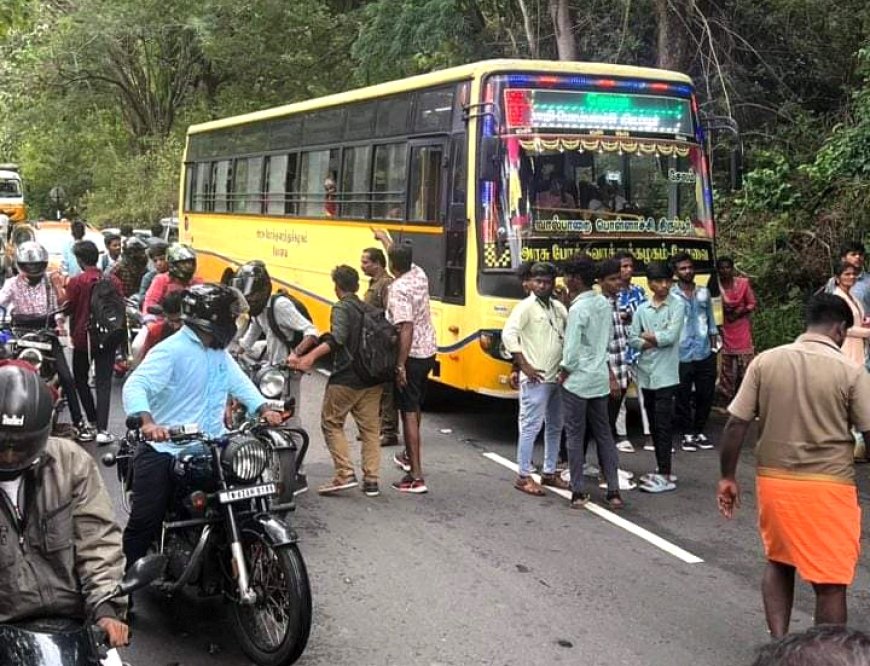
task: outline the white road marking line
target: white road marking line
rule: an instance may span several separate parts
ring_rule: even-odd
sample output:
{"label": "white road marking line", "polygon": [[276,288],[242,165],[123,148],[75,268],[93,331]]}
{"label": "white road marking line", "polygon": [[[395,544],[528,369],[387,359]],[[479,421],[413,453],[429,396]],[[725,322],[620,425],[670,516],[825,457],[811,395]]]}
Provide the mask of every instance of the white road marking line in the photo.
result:
{"label": "white road marking line", "polygon": [[[585,505],[586,509],[607,521],[629,532],[688,564],[704,563],[702,559],[640,526],[590,501]],[[485,452],[482,456],[511,470],[516,473],[518,469],[517,464],[494,452]],[[570,500],[572,492],[544,485],[544,489]],[[540,476],[536,474],[532,477],[540,483]]]}

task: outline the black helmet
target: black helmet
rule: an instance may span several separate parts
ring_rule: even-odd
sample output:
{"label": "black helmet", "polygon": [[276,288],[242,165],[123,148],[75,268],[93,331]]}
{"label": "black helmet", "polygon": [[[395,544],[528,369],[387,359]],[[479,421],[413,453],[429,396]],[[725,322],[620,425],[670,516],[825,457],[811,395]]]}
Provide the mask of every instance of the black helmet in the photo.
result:
{"label": "black helmet", "polygon": [[210,334],[214,339],[213,348],[224,349],[231,343],[238,330],[237,320],[249,310],[243,296],[236,289],[218,284],[193,285],[184,291],[181,306],[182,320],[187,326],[196,331]]}
{"label": "black helmet", "polygon": [[250,316],[257,316],[263,311],[272,292],[272,284],[264,262],[257,260],[253,260],[241,266],[230,281],[230,286],[238,289],[245,298],[250,308]]}
{"label": "black helmet", "polygon": [[196,270],[196,254],[188,247],[178,243],[174,243],[169,246],[166,255],[167,261],[169,266],[168,271],[171,276],[183,282],[189,282],[192,278]]}
{"label": "black helmet", "polygon": [[123,243],[123,251],[125,255],[139,255],[144,256],[146,251],[148,248],[148,244],[140,238],[136,236],[132,236],[125,239]]}
{"label": "black helmet", "polygon": [[21,472],[31,466],[44,451],[50,432],[53,413],[53,402],[50,392],[37,373],[14,365],[0,366],[0,474],[5,475]]}
{"label": "black helmet", "polygon": [[45,273],[48,263],[48,253],[44,247],[35,241],[27,241],[17,246],[16,251],[16,263],[19,271],[32,278],[41,278]]}

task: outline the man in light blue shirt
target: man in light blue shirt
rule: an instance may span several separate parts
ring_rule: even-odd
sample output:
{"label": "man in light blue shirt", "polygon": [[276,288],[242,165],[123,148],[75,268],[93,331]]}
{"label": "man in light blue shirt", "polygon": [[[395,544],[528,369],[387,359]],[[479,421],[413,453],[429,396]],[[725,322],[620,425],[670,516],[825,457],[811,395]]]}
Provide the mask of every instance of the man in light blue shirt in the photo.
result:
{"label": "man in light blue shirt", "polygon": [[128,415],[138,415],[142,421],[141,433],[148,442],[141,445],[134,460],[134,473],[132,510],[124,534],[124,552],[129,564],[145,555],[161,524],[172,492],[172,474],[175,456],[185,448],[169,441],[168,426],[196,424],[205,435],[215,438],[225,431],[223,421],[224,409],[230,396],[240,400],[251,413],[258,413],[271,424],[279,425],[282,415],[268,409],[264,398],[226,350],[236,333],[236,319],[246,308],[243,297],[226,286],[205,284],[190,287],[182,301],[183,328],[154,347],[128,379],[123,390],[124,409]]}
{"label": "man in light blue shirt", "polygon": [[80,220],[75,220],[69,224],[72,236],[64,247],[61,263],[61,273],[71,278],[81,273],[82,270],[74,253],[74,247],[75,243],[84,239],[85,233],[85,224]]}
{"label": "man in light blue shirt", "polygon": [[[587,425],[597,444],[598,458],[607,483],[606,503],[612,510],[624,507],[619,491],[618,456],[611,428],[608,409],[609,395],[620,393],[619,384],[609,365],[609,347],[613,333],[612,307],[607,299],[593,290],[598,268],[591,259],[585,257],[570,262],[564,269],[566,285],[571,293],[577,293],[569,310],[559,377],[572,491],[571,508],[582,508],[589,500],[591,496],[583,491],[583,470],[586,454],[585,444]],[[619,263],[611,260],[605,263],[607,272],[619,280]]]}
{"label": "man in light blue shirt", "polygon": [[688,253],[679,253],[672,260],[678,281],[671,291],[684,305],[684,323],[679,347],[680,363],[679,371],[680,381],[676,397],[676,414],[678,431],[682,433],[682,449],[687,452],[714,448],[704,432],[713,403],[715,391],[717,358],[716,353],[720,347],[719,334],[714,317],[710,289],[695,284],[694,262]]}

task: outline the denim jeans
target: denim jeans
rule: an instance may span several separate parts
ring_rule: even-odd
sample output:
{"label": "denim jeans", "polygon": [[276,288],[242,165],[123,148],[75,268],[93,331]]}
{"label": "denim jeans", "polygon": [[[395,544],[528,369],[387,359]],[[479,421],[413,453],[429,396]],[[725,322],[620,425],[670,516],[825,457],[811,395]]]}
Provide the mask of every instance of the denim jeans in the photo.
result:
{"label": "denim jeans", "polygon": [[520,476],[527,476],[531,474],[531,464],[535,440],[542,426],[544,426],[544,441],[545,445],[543,473],[550,474],[555,472],[563,423],[560,387],[555,383],[533,383],[527,380],[521,382],[519,392],[520,404],[518,424],[519,434],[517,452],[517,460]]}

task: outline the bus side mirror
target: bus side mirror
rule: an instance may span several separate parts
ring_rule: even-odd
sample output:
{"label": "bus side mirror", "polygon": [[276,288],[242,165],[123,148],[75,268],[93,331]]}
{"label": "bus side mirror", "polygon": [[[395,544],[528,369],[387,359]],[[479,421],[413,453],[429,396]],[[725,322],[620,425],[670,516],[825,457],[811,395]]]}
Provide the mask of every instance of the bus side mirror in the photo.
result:
{"label": "bus side mirror", "polygon": [[478,174],[478,179],[485,181],[495,181],[498,177],[498,161],[500,145],[500,141],[498,137],[486,137],[481,140],[479,147]]}
{"label": "bus side mirror", "polygon": [[742,189],[743,179],[743,155],[742,150],[738,147],[736,147],[731,150],[730,157],[730,188],[733,192]]}

